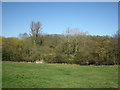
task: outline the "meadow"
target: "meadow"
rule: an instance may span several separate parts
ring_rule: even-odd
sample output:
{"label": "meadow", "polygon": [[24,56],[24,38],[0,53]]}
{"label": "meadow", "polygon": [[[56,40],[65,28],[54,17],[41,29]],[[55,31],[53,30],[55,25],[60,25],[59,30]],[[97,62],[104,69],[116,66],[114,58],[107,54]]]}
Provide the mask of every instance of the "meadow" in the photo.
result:
{"label": "meadow", "polygon": [[17,62],[3,61],[2,64],[2,88],[117,88],[118,86],[118,66],[91,66],[77,65],[73,65],[67,64],[69,65],[61,64],[45,64],[27,63],[21,63]]}

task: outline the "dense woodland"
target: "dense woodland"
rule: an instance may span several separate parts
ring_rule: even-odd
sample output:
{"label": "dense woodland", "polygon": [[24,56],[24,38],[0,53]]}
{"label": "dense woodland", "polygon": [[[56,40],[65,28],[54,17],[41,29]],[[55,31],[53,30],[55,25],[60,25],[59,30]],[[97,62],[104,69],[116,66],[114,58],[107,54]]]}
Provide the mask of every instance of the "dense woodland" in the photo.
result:
{"label": "dense woodland", "polygon": [[42,26],[40,22],[32,22],[30,28],[31,32],[29,34],[25,33],[19,35],[19,37],[11,37],[5,38],[7,37],[1,37],[2,39],[2,60],[5,61],[24,61],[28,62],[43,61],[46,63],[65,63],[72,64],[89,65],[93,65],[91,64],[98,65],[113,65],[120,64],[118,61],[119,52],[118,45],[118,35],[117,33],[112,36],[96,36],[90,35],[85,32],[78,31],[80,30],[76,28],[76,29],[67,28],[64,34],[43,34],[42,31]]}

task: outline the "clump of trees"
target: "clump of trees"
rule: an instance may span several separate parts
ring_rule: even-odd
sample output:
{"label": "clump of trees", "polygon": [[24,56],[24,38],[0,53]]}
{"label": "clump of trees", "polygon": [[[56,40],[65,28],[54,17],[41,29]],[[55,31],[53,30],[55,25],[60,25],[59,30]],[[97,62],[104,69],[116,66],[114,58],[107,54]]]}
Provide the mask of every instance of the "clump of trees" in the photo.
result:
{"label": "clump of trees", "polygon": [[118,45],[118,35],[116,34],[112,36],[93,36],[88,34],[84,32],[80,32],[79,29],[76,28],[76,29],[67,28],[66,32],[63,34],[45,34],[47,35],[42,34],[42,24],[39,22],[32,22],[31,25],[31,31],[29,35],[26,33],[21,34],[20,33],[19,38],[14,37],[10,37],[6,38],[7,37],[1,37],[2,39],[2,60],[5,61],[19,61],[34,62],[39,60],[40,61],[42,60],[47,63],[64,63],[75,64],[88,65],[92,64],[99,65],[113,65],[120,64],[118,61],[118,56],[119,52]]}

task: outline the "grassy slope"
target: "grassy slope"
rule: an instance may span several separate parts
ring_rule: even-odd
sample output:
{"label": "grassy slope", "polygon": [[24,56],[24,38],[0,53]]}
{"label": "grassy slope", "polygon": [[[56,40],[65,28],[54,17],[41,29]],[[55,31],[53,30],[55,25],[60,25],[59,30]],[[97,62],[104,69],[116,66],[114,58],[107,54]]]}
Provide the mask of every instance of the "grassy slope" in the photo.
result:
{"label": "grassy slope", "polygon": [[3,62],[3,83],[3,88],[41,88],[116,88],[118,83],[117,81],[118,79],[117,75],[118,71],[118,67],[116,66],[88,66],[70,65],[50,64],[32,64],[26,63],[8,62]]}

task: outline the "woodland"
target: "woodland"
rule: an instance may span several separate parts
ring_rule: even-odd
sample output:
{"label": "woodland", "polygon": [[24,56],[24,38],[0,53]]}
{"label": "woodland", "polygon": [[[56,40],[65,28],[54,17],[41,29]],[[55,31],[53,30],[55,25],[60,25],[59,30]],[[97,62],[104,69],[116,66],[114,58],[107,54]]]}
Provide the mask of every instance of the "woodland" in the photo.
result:
{"label": "woodland", "polygon": [[80,31],[78,28],[67,28],[63,34],[43,34],[42,31],[42,26],[41,22],[32,22],[30,26],[30,31],[29,33],[25,33],[19,34],[19,37],[6,37],[2,36],[0,37],[2,40],[2,60],[5,61],[10,61],[25,62],[29,62],[42,61],[45,63],[58,63],[71,64],[90,65],[115,65],[120,64],[120,62],[118,62],[119,51],[118,44],[118,32],[111,36],[105,35],[107,36],[91,35],[85,32]]}

